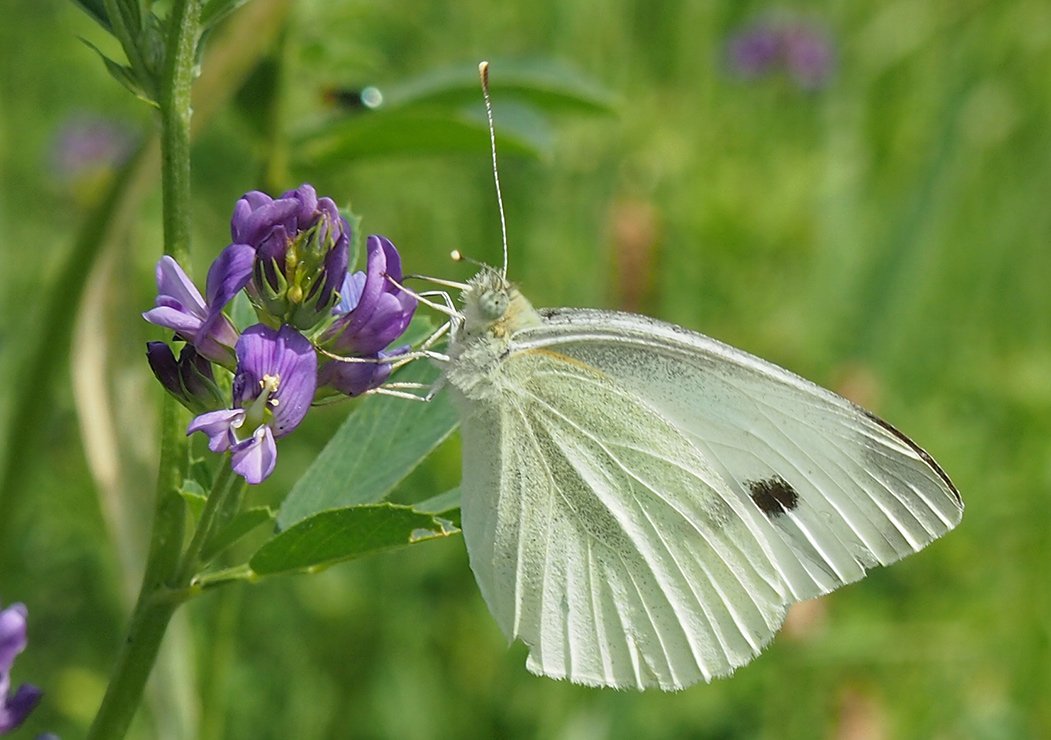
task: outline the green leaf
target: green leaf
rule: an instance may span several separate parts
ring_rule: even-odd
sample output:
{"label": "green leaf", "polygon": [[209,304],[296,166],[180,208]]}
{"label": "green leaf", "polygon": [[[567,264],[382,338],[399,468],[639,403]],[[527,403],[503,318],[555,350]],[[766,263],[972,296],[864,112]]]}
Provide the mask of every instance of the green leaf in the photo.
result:
{"label": "green leaf", "polygon": [[348,268],[350,272],[354,272],[360,258],[363,252],[363,246],[365,237],[361,229],[362,217],[351,210],[349,206],[348,207],[340,209],[340,213],[347,221],[350,231]]}
{"label": "green leaf", "polygon": [[[345,167],[348,161],[395,155],[417,156],[435,154],[484,152],[488,147],[488,131],[483,119],[474,119],[452,111],[391,111],[349,116],[302,135],[292,149],[298,155],[300,165],[312,167],[334,166]],[[502,153],[535,156],[548,145],[535,131],[531,134],[512,133],[501,128],[498,132],[498,147]]]}
{"label": "green leaf", "polygon": [[245,291],[239,291],[228,305],[227,312],[236,329],[240,332],[249,327],[259,322],[259,319],[252,304],[250,299]]}
{"label": "green leaf", "polygon": [[116,5],[122,17],[125,27],[129,29],[136,37],[143,27],[142,20],[142,10],[140,6],[140,0],[117,0]]}
{"label": "green leaf", "polygon": [[444,514],[460,508],[461,490],[457,487],[438,495],[417,503],[413,504],[413,508],[420,512],[436,514]]}
{"label": "green leaf", "polygon": [[152,93],[139,78],[134,70],[129,66],[123,65],[109,58],[102,51],[89,41],[81,37],[81,41],[97,53],[102,60],[112,77],[138,98],[156,107],[157,103]]}
{"label": "green leaf", "polygon": [[[433,320],[428,316],[417,313],[413,318],[403,334],[394,342],[395,346],[407,344],[415,346],[429,337],[434,332],[435,328]],[[402,378],[399,373],[399,380],[403,380],[408,378]]]}
{"label": "green leaf", "polygon": [[421,512],[439,515],[453,523],[458,528],[462,527],[460,509],[461,491],[458,487],[413,505],[414,509]]}
{"label": "green leaf", "polygon": [[250,508],[240,512],[222,528],[215,535],[202,550],[202,561],[208,562],[253,530],[266,523],[274,520],[275,512],[267,506]]}
{"label": "green leaf", "polygon": [[[379,502],[454,430],[458,423],[458,417],[445,393],[426,403],[380,395],[368,396],[361,400],[300,479],[296,483],[280,508],[277,521],[279,529],[284,529],[319,512],[359,504]],[[414,362],[398,374],[398,380],[434,383],[438,374],[438,369],[428,362]]]}
{"label": "green leaf", "polygon": [[184,499],[192,516],[195,521],[199,518],[205,504],[207,497],[205,490],[197,481],[188,479],[183,481],[183,485],[178,494]]}
{"label": "green leaf", "polygon": [[[615,107],[615,97],[594,80],[587,77],[574,67],[549,59],[495,60],[490,65],[490,86],[499,119],[505,101],[516,98],[549,113],[565,112],[610,113]],[[436,104],[481,108],[480,85],[476,66],[464,64],[432,70],[412,79],[382,88],[384,107],[395,108],[424,104]]]}
{"label": "green leaf", "polygon": [[112,27],[105,9],[103,0],[71,0],[94,20],[104,29],[108,32],[112,33]]}
{"label": "green leaf", "polygon": [[386,503],[351,507],[322,512],[305,520],[276,536],[261,547],[249,561],[250,568],[259,576],[302,571],[314,571],[339,562],[447,536],[460,531],[450,523],[435,516],[416,511],[411,507]]}
{"label": "green leaf", "polygon": [[216,24],[242,5],[246,4],[249,0],[207,0],[202,9],[200,21],[202,29],[206,29]]}

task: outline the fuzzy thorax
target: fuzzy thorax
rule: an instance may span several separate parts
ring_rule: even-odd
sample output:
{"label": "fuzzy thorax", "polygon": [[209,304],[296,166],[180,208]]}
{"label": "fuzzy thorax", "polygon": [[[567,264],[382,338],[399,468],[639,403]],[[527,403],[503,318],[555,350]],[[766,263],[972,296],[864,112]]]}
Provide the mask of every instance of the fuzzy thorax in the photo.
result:
{"label": "fuzzy thorax", "polygon": [[497,271],[486,268],[469,281],[468,287],[463,292],[462,322],[454,331],[449,350],[451,361],[445,371],[445,378],[468,397],[479,397],[499,386],[492,375],[509,348],[513,334],[524,328],[540,324],[543,320],[526,298]]}

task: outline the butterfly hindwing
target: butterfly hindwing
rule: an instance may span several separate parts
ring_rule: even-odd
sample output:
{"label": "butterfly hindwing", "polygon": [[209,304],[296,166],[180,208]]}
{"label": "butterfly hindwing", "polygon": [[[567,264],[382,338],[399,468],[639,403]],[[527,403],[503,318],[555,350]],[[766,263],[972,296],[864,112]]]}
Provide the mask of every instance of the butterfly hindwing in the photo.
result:
{"label": "butterfly hindwing", "polygon": [[611,377],[555,352],[526,350],[503,360],[501,392],[491,403],[475,405],[464,425],[463,525],[472,564],[487,603],[507,636],[521,639],[530,647],[529,668],[536,673],[593,685],[675,689],[725,674],[750,661],[780,626],[788,599],[775,559],[787,554],[767,544],[778,540],[766,517],[730,489],[691,440],[639,399],[624,391]]}

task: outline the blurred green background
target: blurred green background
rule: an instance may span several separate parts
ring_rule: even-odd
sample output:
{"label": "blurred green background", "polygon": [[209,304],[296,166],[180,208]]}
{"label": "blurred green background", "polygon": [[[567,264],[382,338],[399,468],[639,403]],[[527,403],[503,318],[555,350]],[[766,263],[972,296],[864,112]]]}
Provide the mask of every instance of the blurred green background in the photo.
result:
{"label": "blurred green background", "polygon": [[[934,737],[1015,738],[1051,736],[1051,289],[1051,6],[1043,0],[768,4],[749,2],[402,2],[252,0],[215,33],[202,69],[222,71],[196,105],[201,129],[194,148],[195,275],[226,245],[232,204],[247,189],[277,192],[308,181],[365,217],[364,229],[391,237],[412,271],[463,279],[472,271],[446,257],[452,247],[489,262],[499,261],[499,228],[485,134],[464,138],[332,101],[333,90],[389,89],[446,69],[469,91],[479,59],[490,58],[498,130],[509,141],[501,161],[514,278],[537,305],[627,307],[686,325],[778,362],[871,407],[926,447],[952,476],[968,504],[961,527],[916,556],[797,610],[767,652],[731,678],[670,695],[592,690],[527,675],[522,646],[507,647],[477,592],[458,536],[336,567],[322,574],[228,588],[191,603],[173,629],[155,690],[133,729],[133,738],[432,738]],[[60,0],[6,2],[0,27],[0,247],[3,251],[0,340],[3,419],[25,393],[39,399],[30,426],[2,443],[18,453],[19,486],[1,493],[0,599],[29,606],[31,646],[16,664],[14,681],[40,684],[48,695],[21,735],[51,730],[68,739],[82,735],[100,699],[137,582],[153,487],[160,392],[142,361],[143,343],[160,335],[138,317],[153,298],[152,265],[161,252],[158,179],[147,153],[79,298],[58,318],[73,339],[50,348],[54,383],[18,372],[33,341],[53,329],[40,307],[114,175],[113,168],[69,157],[69,135],[87,122],[108,131],[99,162],[154,134],[152,112],[116,84],[80,36],[115,54],[115,46],[84,13]],[[803,24],[835,49],[828,77],[804,86],[782,68],[751,76],[735,70],[726,45],[755,24]],[[277,502],[345,415],[347,406],[325,409],[282,445],[278,473],[254,496]],[[563,82],[595,105],[538,103],[501,86],[502,70],[537,71],[552,61],[564,66]],[[457,441],[451,440],[397,494],[413,501],[442,492],[459,481]],[[432,99],[422,110],[443,120],[480,122],[480,94]],[[328,153],[318,141],[347,125],[367,136]]]}

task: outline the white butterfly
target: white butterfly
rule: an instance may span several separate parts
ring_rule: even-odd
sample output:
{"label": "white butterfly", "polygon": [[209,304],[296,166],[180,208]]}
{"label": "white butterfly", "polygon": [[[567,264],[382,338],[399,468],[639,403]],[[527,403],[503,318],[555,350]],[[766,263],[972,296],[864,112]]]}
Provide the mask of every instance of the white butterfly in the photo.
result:
{"label": "white butterfly", "polygon": [[891,426],[852,403],[773,364],[686,329],[637,315],[585,309],[537,310],[496,271],[486,269],[464,290],[463,320],[454,326],[444,374],[460,411],[463,442],[462,525],[472,567],[485,600],[505,634],[529,646],[528,668],[534,673],[590,685],[674,690],[727,674],[754,658],[782,624],[787,606],[862,578],[871,566],[894,562],[951,530],[961,519],[964,504],[948,477],[927,453]]}
{"label": "white butterfly", "polygon": [[775,365],[695,332],[639,315],[584,309],[537,310],[505,279],[505,270],[484,269],[464,287],[462,312],[454,312],[443,378],[460,410],[463,445],[462,526],[473,571],[490,610],[509,639],[520,639],[529,647],[528,669],[537,674],[596,686],[678,689],[727,674],[755,658],[782,624],[788,604],[824,594],[918,550],[955,527],[964,511],[961,498],[946,474],[928,454],[893,427],[858,406]]}

